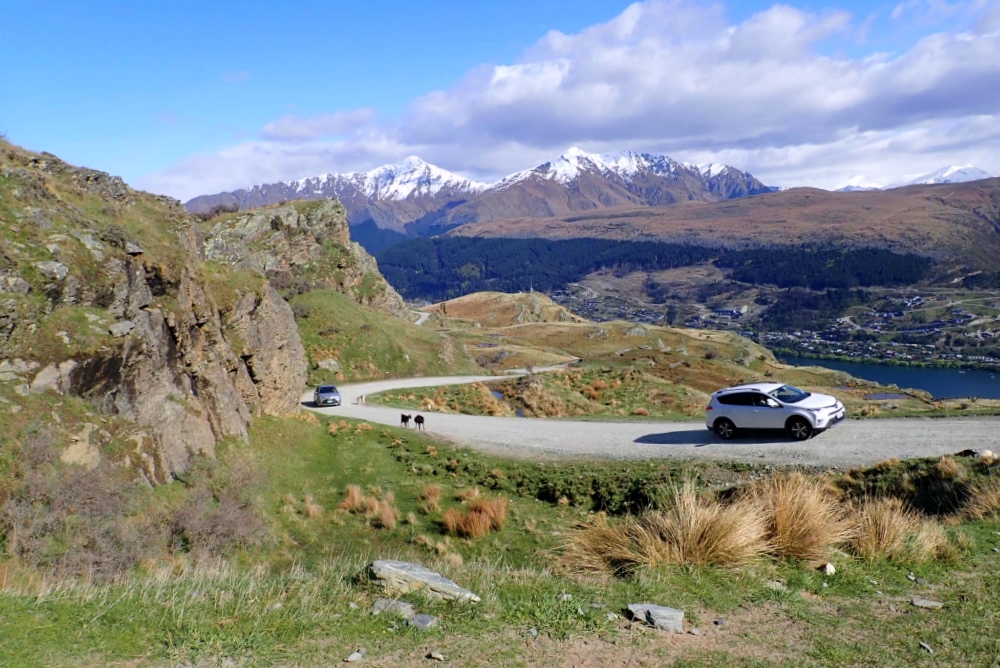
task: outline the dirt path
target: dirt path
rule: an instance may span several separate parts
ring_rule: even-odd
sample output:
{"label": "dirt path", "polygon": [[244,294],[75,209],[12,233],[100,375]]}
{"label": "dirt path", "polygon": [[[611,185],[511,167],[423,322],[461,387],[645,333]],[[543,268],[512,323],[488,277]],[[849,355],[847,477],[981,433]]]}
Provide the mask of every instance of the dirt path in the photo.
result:
{"label": "dirt path", "polygon": [[[869,465],[891,458],[910,458],[938,456],[967,449],[1000,451],[1000,418],[923,418],[851,420],[806,442],[793,442],[782,435],[746,437],[723,443],[701,423],[675,422],[608,422],[577,420],[488,417],[425,413],[427,434],[496,454],[528,459],[553,458],[583,458],[644,459],[667,458],[846,467]],[[398,379],[340,386],[344,405],[336,408],[313,408],[311,392],[303,397],[303,406],[321,413],[367,420],[376,423],[399,426],[401,409],[356,404],[359,396],[400,389],[494,381],[497,376],[458,376],[450,377]]]}

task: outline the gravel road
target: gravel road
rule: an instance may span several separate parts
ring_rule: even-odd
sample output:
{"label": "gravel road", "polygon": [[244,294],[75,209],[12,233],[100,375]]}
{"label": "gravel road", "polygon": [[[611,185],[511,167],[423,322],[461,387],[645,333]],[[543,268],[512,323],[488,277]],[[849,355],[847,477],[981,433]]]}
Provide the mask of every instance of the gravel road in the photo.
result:
{"label": "gravel road", "polygon": [[[888,459],[938,456],[967,449],[1000,451],[1000,418],[958,418],[852,419],[805,442],[795,442],[781,434],[751,435],[724,443],[701,423],[667,422],[608,422],[580,420],[485,417],[424,412],[427,433],[444,440],[496,454],[527,459],[607,458],[620,460],[665,458],[689,460],[729,461],[833,467],[869,465]],[[334,408],[313,408],[311,391],[303,397],[303,405],[313,411],[395,426],[400,424],[400,409],[356,404],[358,396],[400,389],[494,381],[497,376],[454,376],[380,381],[340,386],[343,406]]]}

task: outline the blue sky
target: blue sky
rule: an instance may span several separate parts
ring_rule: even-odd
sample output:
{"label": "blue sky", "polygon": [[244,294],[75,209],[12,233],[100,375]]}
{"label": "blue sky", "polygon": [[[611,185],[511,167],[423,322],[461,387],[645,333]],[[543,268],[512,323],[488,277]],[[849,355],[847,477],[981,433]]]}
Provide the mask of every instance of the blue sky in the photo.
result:
{"label": "blue sky", "polygon": [[5,53],[26,55],[0,65],[0,128],[16,143],[121,175],[140,186],[180,197],[323,172],[368,169],[415,153],[448,169],[486,180],[530,166],[573,144],[589,150],[664,150],[681,159],[727,161],[783,184],[841,185],[848,180],[890,181],[922,169],[969,161],[997,173],[997,98],[982,89],[998,82],[1000,16],[996,1],[796,2],[790,6],[758,1],[721,4],[652,0],[635,4],[606,0],[547,1],[307,2],[125,3],[36,0],[4,8]]}

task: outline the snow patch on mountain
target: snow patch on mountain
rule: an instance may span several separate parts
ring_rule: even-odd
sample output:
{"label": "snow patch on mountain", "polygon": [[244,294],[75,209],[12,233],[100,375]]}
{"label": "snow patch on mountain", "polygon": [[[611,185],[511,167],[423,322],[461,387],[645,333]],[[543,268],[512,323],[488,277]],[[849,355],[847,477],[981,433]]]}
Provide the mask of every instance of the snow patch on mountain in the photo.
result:
{"label": "snow patch on mountain", "polygon": [[924,174],[902,184],[891,186],[892,187],[899,187],[908,185],[931,184],[961,183],[991,178],[995,176],[973,165],[944,167],[928,174]]}
{"label": "snow patch on mountain", "polygon": [[403,200],[413,196],[432,196],[447,188],[452,190],[471,193],[477,193],[489,188],[488,184],[471,180],[430,164],[415,156],[411,156],[396,164],[384,165],[367,172],[333,173],[298,180],[288,183],[298,192],[308,192],[319,193],[324,191],[324,185],[338,193],[348,184],[356,188],[371,199],[390,200]]}
{"label": "snow patch on mountain", "polygon": [[552,180],[564,185],[569,184],[585,172],[596,173],[604,176],[615,175],[629,183],[637,176],[644,173],[651,173],[662,175],[671,173],[682,166],[667,156],[660,154],[638,153],[631,151],[601,154],[589,153],[577,147],[571,147],[557,158],[530,169],[510,174],[499,181],[491,187],[502,189],[521,181],[533,177]]}

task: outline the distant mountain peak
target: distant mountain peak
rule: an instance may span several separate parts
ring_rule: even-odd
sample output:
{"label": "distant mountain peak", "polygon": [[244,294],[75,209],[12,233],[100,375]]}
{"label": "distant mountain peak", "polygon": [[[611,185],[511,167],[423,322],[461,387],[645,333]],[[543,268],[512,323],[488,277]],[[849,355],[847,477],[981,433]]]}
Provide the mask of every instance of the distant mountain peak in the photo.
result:
{"label": "distant mountain peak", "polygon": [[911,185],[956,183],[961,183],[993,178],[993,174],[972,165],[954,165],[943,167],[927,174],[922,175],[901,184],[895,184],[888,187],[899,187]]}

